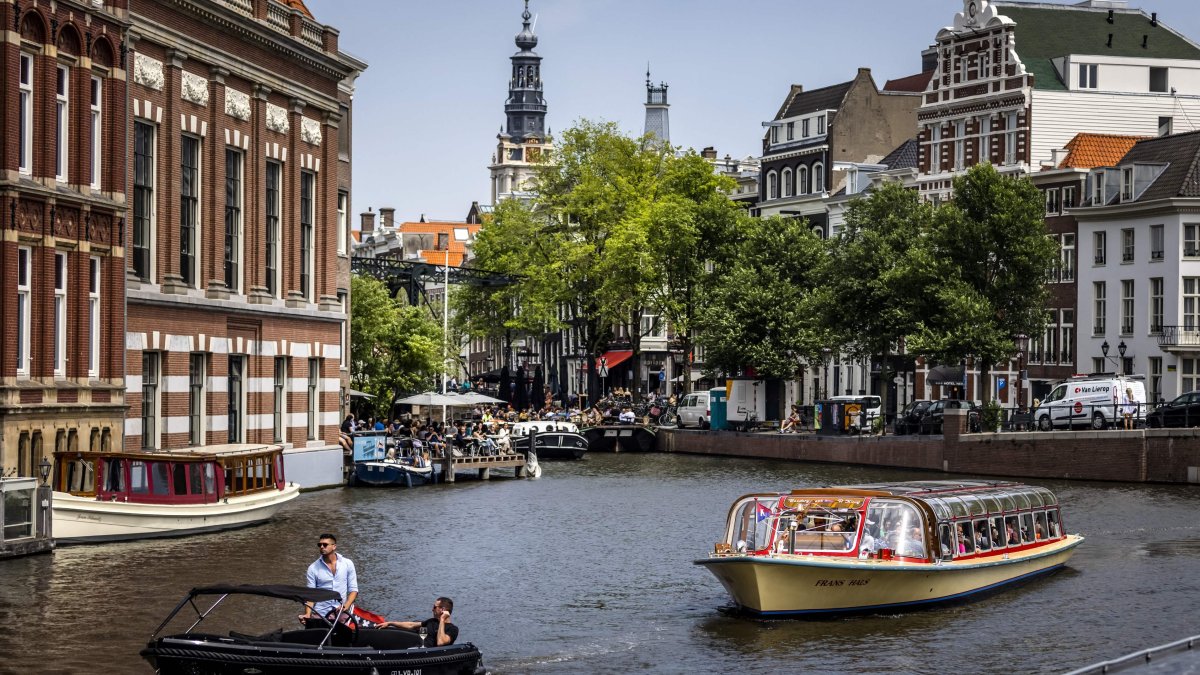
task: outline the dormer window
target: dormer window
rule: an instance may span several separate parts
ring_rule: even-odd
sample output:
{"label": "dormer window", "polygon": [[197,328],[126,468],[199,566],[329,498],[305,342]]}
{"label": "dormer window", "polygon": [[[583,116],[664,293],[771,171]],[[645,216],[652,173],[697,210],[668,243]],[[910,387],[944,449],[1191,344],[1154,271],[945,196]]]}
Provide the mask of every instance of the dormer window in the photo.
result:
{"label": "dormer window", "polygon": [[1134,171],[1133,167],[1126,167],[1122,169],[1122,181],[1121,202],[1133,201],[1134,196]]}
{"label": "dormer window", "polygon": [[795,125],[794,121],[792,121],[787,123],[786,130],[786,137],[788,141],[794,140]]}
{"label": "dormer window", "polygon": [[810,135],[810,119],[803,119],[801,122],[801,133],[803,138],[808,138]]}
{"label": "dormer window", "polygon": [[1097,82],[1098,68],[1097,64],[1078,64],[1078,89],[1098,89],[1098,84]]}
{"label": "dormer window", "polygon": [[1092,173],[1092,206],[1099,206],[1104,205],[1105,183],[1105,174],[1102,170]]}
{"label": "dormer window", "polygon": [[771,143],[776,145],[779,141],[779,127],[776,125],[772,125],[770,135]]}
{"label": "dormer window", "polygon": [[823,114],[817,117],[817,135],[822,135],[826,133],[826,116]]}

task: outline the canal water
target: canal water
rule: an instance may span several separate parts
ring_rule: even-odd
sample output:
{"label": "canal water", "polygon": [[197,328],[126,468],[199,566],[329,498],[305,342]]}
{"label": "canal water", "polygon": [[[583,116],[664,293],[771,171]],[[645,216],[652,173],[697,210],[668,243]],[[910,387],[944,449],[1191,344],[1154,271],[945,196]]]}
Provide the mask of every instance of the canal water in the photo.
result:
{"label": "canal water", "polygon": [[[1200,488],[1042,481],[1061,497],[1067,530],[1088,536],[1067,570],[972,604],[913,613],[820,621],[757,621],[720,612],[729,602],[718,582],[691,561],[706,554],[720,535],[727,508],[735,497],[751,491],[887,480],[929,479],[937,474],[711,457],[596,454],[579,463],[545,463],[541,480],[470,481],[415,489],[336,489],[300,495],[269,525],[184,539],[62,548],[52,555],[0,561],[0,672],[150,672],[137,653],[159,622],[190,587],[218,582],[302,584],[320,532],[336,532],[341,552],[356,561],[361,606],[394,619],[427,618],[436,595],[452,596],[461,639],[478,645],[493,673],[711,673],[846,672],[945,673],[1059,672],[1200,632]],[[255,619],[266,627],[290,626],[296,614],[269,604]]]}

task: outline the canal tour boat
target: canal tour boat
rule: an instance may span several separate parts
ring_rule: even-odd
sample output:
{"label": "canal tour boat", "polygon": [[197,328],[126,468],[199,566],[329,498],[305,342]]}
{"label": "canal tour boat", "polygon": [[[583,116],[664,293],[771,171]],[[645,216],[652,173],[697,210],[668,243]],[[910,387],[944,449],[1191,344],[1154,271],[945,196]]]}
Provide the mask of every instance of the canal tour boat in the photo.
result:
{"label": "canal tour boat", "polygon": [[[257,617],[274,615],[262,603],[248,604],[247,598],[271,598],[299,603],[293,607],[303,612],[303,604],[342,599],[336,591],[284,585],[240,585],[222,584],[192,589],[159,626],[139,654],[161,675],[192,675],[196,673],[258,673],[268,675],[290,675],[294,673],[315,673],[335,675],[376,675],[382,673],[419,673],[423,675],[483,675],[485,671],[479,650],[471,643],[427,647],[422,644],[433,640],[404,629],[371,627],[339,612],[331,623],[321,620],[324,627],[315,627],[312,620],[305,627],[291,630],[280,628],[252,634],[235,631],[225,633],[196,631],[210,615],[215,616],[205,629],[216,630],[216,625],[235,625],[245,630],[262,631],[266,626],[247,623]],[[178,633],[160,634],[185,607],[191,606],[196,618],[184,615],[188,628]],[[296,611],[287,613],[295,622]],[[227,598],[240,598],[224,605]]]}
{"label": "canal tour boat", "polygon": [[945,602],[963,600],[1060,569],[1084,537],[1065,534],[1057,497],[1047,489],[1015,483],[974,481],[920,481],[795,490],[788,493],[749,494],[739,498],[730,509],[724,537],[708,557],[694,562],[707,568],[722,583],[740,610],[760,616],[813,616],[896,611]]}
{"label": "canal tour boat", "polygon": [[87,452],[56,451],[53,473],[52,534],[59,544],[76,544],[178,536],[250,526],[269,520],[279,508],[299,494],[299,486],[285,481],[281,446],[236,444],[157,451]]}
{"label": "canal tour boat", "polygon": [[522,453],[528,452],[530,440],[536,434],[535,450],[538,459],[559,459],[574,460],[581,459],[589,448],[589,442],[574,423],[562,421],[546,421],[515,422],[512,426],[510,441],[513,452]]}

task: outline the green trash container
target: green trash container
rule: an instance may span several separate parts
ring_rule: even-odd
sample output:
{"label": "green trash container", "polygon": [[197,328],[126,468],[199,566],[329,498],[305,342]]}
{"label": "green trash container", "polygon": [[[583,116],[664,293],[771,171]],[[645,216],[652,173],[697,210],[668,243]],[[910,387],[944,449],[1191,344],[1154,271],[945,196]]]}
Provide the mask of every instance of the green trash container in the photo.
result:
{"label": "green trash container", "polygon": [[714,430],[722,430],[728,428],[727,417],[727,396],[725,387],[714,388],[709,390],[709,398],[710,428]]}

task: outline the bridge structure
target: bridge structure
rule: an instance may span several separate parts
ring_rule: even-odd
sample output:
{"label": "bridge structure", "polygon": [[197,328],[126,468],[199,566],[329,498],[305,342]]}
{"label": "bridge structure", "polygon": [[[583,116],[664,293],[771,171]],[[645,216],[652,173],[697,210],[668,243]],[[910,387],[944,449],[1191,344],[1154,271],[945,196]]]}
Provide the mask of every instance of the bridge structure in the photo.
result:
{"label": "bridge structure", "polygon": [[429,306],[426,284],[432,282],[440,285],[448,281],[450,284],[497,287],[516,283],[517,277],[508,274],[466,267],[450,266],[448,272],[445,266],[422,261],[409,261],[392,258],[380,258],[355,256],[350,259],[352,273],[368,275],[385,283],[393,296],[404,291],[410,305],[425,304]]}

